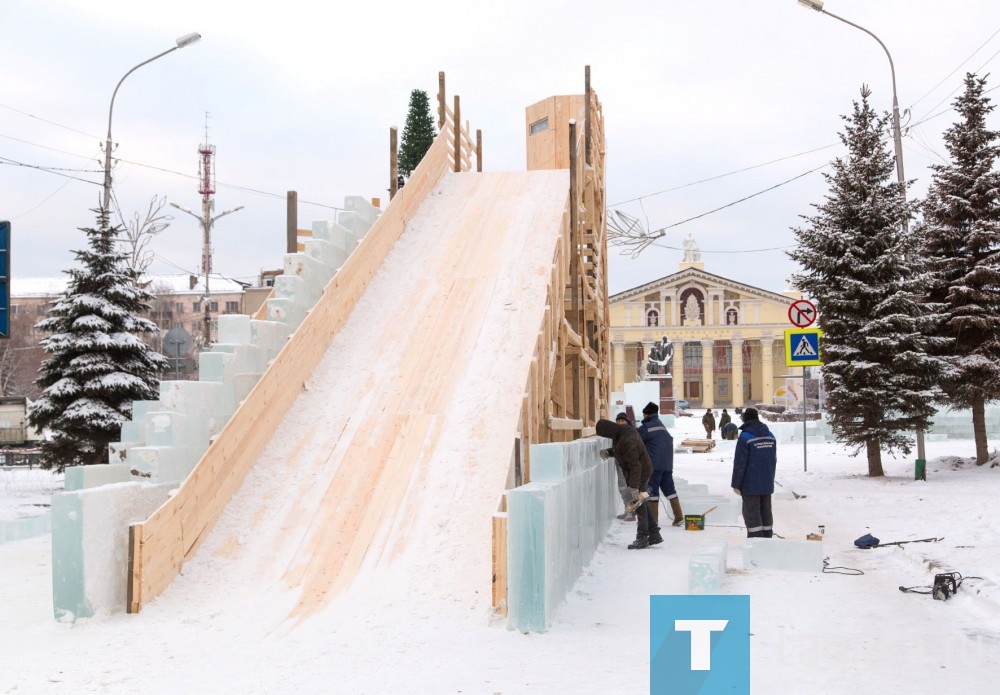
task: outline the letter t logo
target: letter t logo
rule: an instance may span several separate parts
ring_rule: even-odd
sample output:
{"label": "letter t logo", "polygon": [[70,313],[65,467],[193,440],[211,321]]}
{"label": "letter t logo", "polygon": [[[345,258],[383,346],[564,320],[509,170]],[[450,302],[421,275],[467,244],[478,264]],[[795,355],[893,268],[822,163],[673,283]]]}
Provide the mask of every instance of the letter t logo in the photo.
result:
{"label": "letter t logo", "polygon": [[704,671],[711,670],[711,633],[724,630],[729,621],[725,620],[675,620],[674,629],[679,632],[691,632],[690,668],[694,671]]}

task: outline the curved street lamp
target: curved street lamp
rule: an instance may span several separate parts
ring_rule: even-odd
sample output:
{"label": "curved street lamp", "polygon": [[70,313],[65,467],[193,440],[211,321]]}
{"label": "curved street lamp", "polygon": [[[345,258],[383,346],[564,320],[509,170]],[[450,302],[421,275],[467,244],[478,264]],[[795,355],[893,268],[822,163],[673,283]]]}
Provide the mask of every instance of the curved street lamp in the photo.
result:
{"label": "curved street lamp", "polygon": [[903,165],[900,122],[896,85],[896,80],[893,60],[886,46],[874,33],[863,27],[823,9],[823,0],[798,0],[798,3],[804,7],[818,11],[864,32],[876,40],[885,52],[889,61],[892,79],[893,101],[892,116],[894,136],[894,143],[897,177],[899,183],[903,184],[905,180]]}
{"label": "curved street lamp", "polygon": [[109,108],[108,127],[105,148],[104,176],[102,208],[109,215],[112,178],[111,174],[112,128],[112,117],[114,102],[118,90],[125,79],[139,68],[174,51],[192,44],[200,40],[202,36],[198,33],[191,33],[176,39],[175,46],[140,63],[129,70],[118,82],[112,96]]}
{"label": "curved street lamp", "polygon": [[[798,0],[798,3],[804,7],[818,11],[864,32],[876,40],[885,52],[889,61],[892,79],[893,99],[892,117],[897,178],[904,201],[906,196],[899,113],[894,65],[892,58],[885,44],[873,33],[867,29],[823,9],[823,0]],[[923,430],[917,429],[916,433],[917,455],[919,461],[926,461]],[[903,223],[903,232],[908,234],[908,220],[904,218]]]}

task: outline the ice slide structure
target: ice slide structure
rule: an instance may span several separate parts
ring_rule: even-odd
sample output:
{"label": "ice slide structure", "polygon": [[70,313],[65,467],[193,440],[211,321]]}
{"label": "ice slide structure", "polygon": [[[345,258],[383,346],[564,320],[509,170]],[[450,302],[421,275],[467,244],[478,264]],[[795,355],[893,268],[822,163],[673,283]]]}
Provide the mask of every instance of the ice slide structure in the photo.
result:
{"label": "ice slide structure", "polygon": [[[193,558],[218,570],[232,593],[281,594],[290,617],[309,617],[350,586],[361,572],[407,558],[407,572],[475,557],[472,579],[502,613],[507,611],[507,491],[532,481],[532,444],[570,441],[592,434],[596,419],[607,416],[608,360],[603,122],[599,102],[589,87],[589,72],[584,95],[551,97],[526,109],[527,172],[471,172],[482,157],[467,128],[456,123],[458,96],[448,108],[442,74],[438,98],[439,134],[423,161],[322,291],[180,485],[166,483],[163,504],[128,527],[125,598],[128,612],[137,612],[162,593]],[[272,320],[229,322],[227,333],[242,336],[222,352],[243,353],[268,336],[288,334],[268,327]],[[155,427],[150,424],[117,454],[134,468]],[[201,368],[238,382],[230,357],[204,358]],[[308,292],[308,277],[279,284],[286,293]],[[267,317],[294,320],[294,306],[277,304]],[[163,417],[163,402],[140,407],[134,416]],[[300,277],[319,267],[311,260],[296,267]],[[456,573],[455,582],[469,582],[467,574]]]}

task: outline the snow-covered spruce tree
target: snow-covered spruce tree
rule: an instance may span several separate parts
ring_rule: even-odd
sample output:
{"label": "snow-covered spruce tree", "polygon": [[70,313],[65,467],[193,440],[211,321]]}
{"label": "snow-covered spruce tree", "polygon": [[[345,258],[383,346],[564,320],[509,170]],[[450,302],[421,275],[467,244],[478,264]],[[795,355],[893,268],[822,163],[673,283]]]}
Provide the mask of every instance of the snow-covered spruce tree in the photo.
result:
{"label": "snow-covered spruce tree", "polygon": [[40,343],[48,357],[43,363],[36,384],[44,391],[28,412],[27,421],[34,427],[49,434],[41,446],[42,467],[61,471],[67,466],[106,463],[108,444],[119,438],[121,425],[131,416],[132,401],[158,398],[159,373],[168,366],[166,359],[146,345],[137,335],[158,331],[157,325],[139,315],[147,310],[148,292],[136,287],[134,270],[129,267],[127,254],[116,250],[116,239],[122,230],[110,226],[107,210],[97,210],[97,228],[80,228],[87,236],[89,249],[74,252],[81,267],[66,272],[71,277],[64,295],[53,303],[46,317],[36,327],[49,335]]}
{"label": "snow-covered spruce tree", "polygon": [[415,89],[411,91],[407,116],[402,135],[398,156],[398,169],[401,175],[409,177],[416,168],[432,144],[436,135],[434,121],[431,114],[428,95],[425,91]]}
{"label": "snow-covered spruce tree", "polygon": [[884,141],[888,116],[875,114],[869,103],[870,90],[864,86],[850,116],[843,116],[846,126],[840,138],[848,153],[832,163],[833,173],[824,175],[830,187],[824,203],[814,205],[816,216],[802,216],[808,225],[794,229],[799,246],[788,255],[802,267],[792,278],[795,287],[818,300],[823,337],[824,377],[831,428],[838,439],[857,451],[866,448],[869,476],[883,476],[881,450],[909,452],[914,430],[927,427],[940,393],[938,382],[944,363],[927,352],[928,338],[923,334],[937,318],[922,303],[922,290],[926,279],[916,258],[914,236],[904,231],[914,205],[905,201],[905,186],[895,180],[894,161]]}
{"label": "snow-covered spruce tree", "polygon": [[954,103],[961,119],[945,132],[944,141],[950,155],[950,163],[932,166],[932,181],[922,208],[924,219],[918,230],[923,242],[923,253],[932,275],[927,291],[927,301],[943,305],[943,320],[937,325],[935,333],[947,342],[935,351],[949,360],[952,370],[942,383],[947,403],[958,408],[971,408],[977,463],[984,464],[988,458],[985,403],[1000,399],[1000,173],[996,169],[1000,148],[1000,132],[986,128],[986,117],[995,108],[984,94],[985,79],[967,73],[964,92]]}

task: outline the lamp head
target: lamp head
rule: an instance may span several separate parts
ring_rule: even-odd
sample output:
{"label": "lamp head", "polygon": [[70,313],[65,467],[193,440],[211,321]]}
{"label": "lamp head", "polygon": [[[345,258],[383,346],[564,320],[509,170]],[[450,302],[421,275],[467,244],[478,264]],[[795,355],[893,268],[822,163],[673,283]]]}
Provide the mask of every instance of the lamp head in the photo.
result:
{"label": "lamp head", "polygon": [[823,12],[823,0],[798,0],[798,4],[804,7],[818,11]]}
{"label": "lamp head", "polygon": [[190,33],[176,39],[177,48],[182,48],[197,42],[201,39],[201,34],[196,32],[194,33]]}

